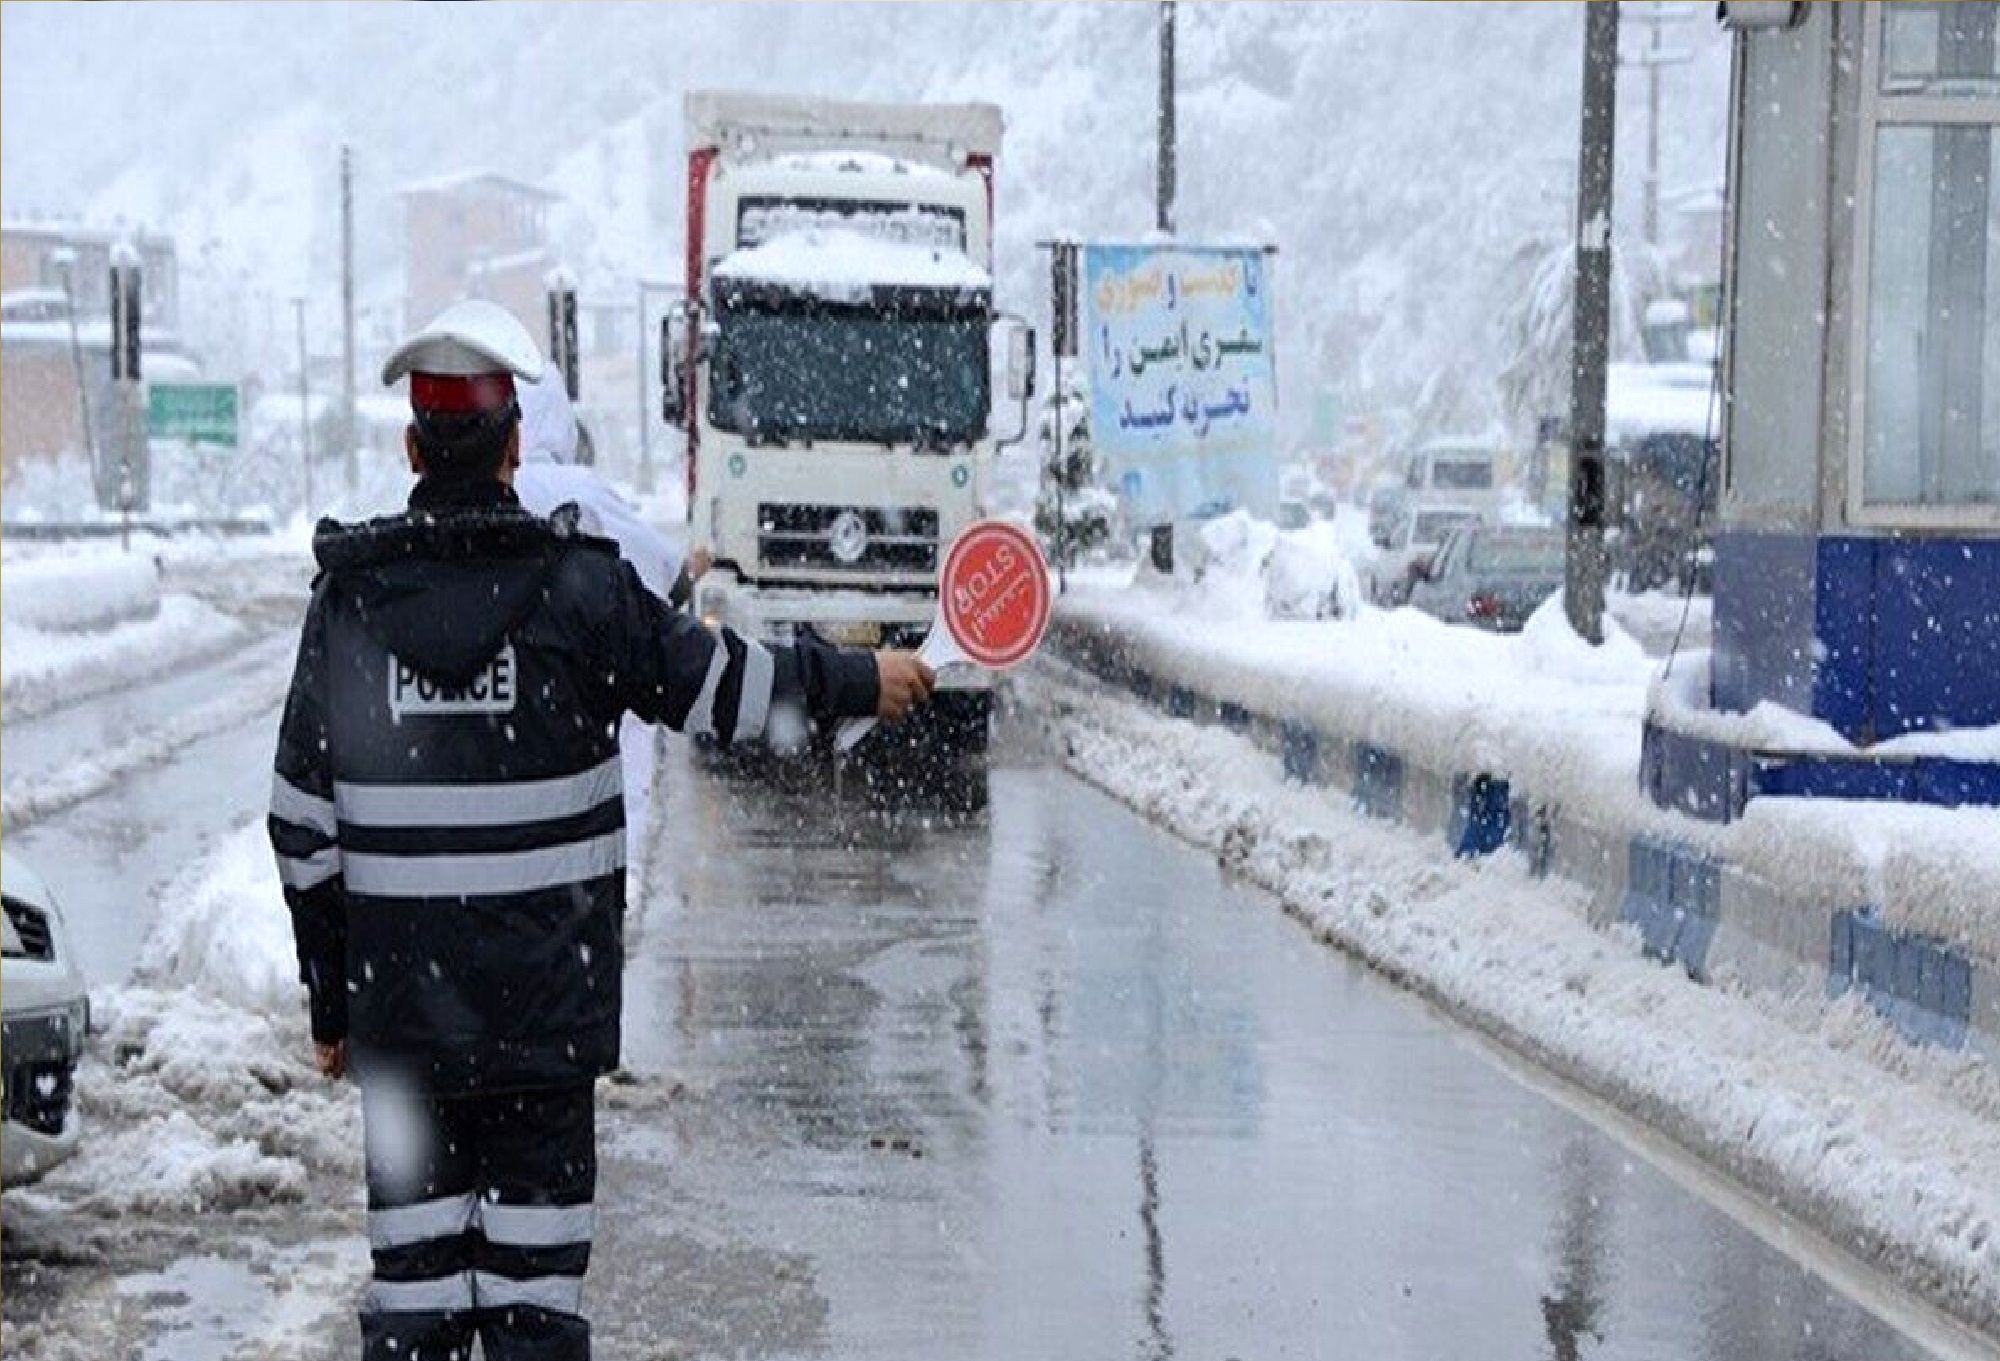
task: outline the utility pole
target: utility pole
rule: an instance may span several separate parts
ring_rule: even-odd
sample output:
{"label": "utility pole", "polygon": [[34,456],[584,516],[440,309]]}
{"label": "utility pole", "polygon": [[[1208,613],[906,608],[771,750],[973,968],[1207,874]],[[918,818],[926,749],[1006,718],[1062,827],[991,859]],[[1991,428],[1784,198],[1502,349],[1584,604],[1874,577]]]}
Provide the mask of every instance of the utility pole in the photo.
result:
{"label": "utility pole", "polygon": [[1609,298],[1619,10],[1617,0],[1592,0],[1586,5],[1576,231],[1576,274],[1573,305],[1573,362],[1570,421],[1571,437],[1565,583],[1566,613],[1573,630],[1593,645],[1601,644],[1606,570],[1604,535],[1606,480],[1604,441],[1609,319]]}
{"label": "utility pole", "polygon": [[[1170,236],[1175,230],[1175,201],[1177,189],[1176,65],[1176,0],[1159,0],[1159,76],[1156,167],[1156,229]],[[1174,556],[1174,526],[1170,522],[1152,527],[1150,538],[1150,555],[1154,568],[1164,574],[1172,573]],[[1058,387],[1058,403],[1060,408],[1061,392]]]}
{"label": "utility pole", "polygon": [[1070,529],[1067,517],[1067,467],[1064,450],[1068,421],[1068,402],[1063,380],[1064,357],[1074,358],[1078,352],[1077,324],[1079,269],[1078,244],[1061,240],[1051,243],[1051,348],[1055,394],[1052,430],[1057,524],[1054,545],[1056,552],[1059,590],[1066,591],[1071,549]]}
{"label": "utility pole", "polygon": [[1687,50],[1667,50],[1663,42],[1666,25],[1688,20],[1693,12],[1655,1],[1638,9],[1635,17],[1649,27],[1650,37],[1646,50],[1625,60],[1624,64],[1644,69],[1647,79],[1647,113],[1646,158],[1642,223],[1644,239],[1650,247],[1660,244],[1660,160],[1661,76],[1664,68],[1688,63],[1693,58]]}
{"label": "utility pole", "polygon": [[1175,204],[1177,181],[1176,82],[1176,0],[1159,0],[1159,73],[1156,168],[1156,227],[1160,232],[1171,234],[1175,229]]}
{"label": "utility pole", "polygon": [[351,493],[358,487],[359,474],[355,437],[356,411],[353,207],[351,148],[344,144],[340,150],[342,265],[341,293],[343,334],[341,408],[338,426],[342,441],[346,487]]}
{"label": "utility pole", "polygon": [[73,370],[77,385],[86,453],[90,463],[93,483],[101,486],[101,474],[87,375],[82,354],[76,311],[74,276],[76,253],[70,246],[61,246],[50,256],[60,272],[66,303]]}
{"label": "utility pole", "polygon": [[295,313],[298,363],[299,428],[304,481],[303,510],[310,517],[315,503],[313,453],[311,445],[308,366],[304,297],[294,297],[292,302]]}

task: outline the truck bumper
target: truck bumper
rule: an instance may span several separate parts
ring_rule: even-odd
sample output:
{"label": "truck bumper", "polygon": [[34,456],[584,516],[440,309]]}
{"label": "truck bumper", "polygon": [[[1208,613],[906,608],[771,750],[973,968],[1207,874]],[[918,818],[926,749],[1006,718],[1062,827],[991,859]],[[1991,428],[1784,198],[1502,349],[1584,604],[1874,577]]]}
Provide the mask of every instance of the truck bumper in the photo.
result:
{"label": "truck bumper", "polygon": [[[743,636],[771,644],[789,645],[801,625],[810,627],[828,641],[848,646],[916,649],[922,642],[936,614],[934,596],[835,590],[810,591],[787,588],[764,588],[744,582],[725,571],[715,571],[701,579],[694,600],[704,622],[727,626]],[[992,687],[990,674],[978,666],[958,665],[945,669],[937,682],[940,690],[985,691]]]}

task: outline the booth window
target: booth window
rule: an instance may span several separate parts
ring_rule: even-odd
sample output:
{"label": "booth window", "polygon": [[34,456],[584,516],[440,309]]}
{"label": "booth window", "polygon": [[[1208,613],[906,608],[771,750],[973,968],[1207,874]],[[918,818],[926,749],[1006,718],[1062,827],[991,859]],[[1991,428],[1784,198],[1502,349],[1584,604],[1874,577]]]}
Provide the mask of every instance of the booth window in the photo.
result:
{"label": "booth window", "polygon": [[2000,506],[2000,167],[1994,130],[2000,123],[2000,65],[1996,65],[1996,3],[1879,5],[1868,126],[1872,129],[1865,349],[1864,497],[1873,507],[1987,508]]}

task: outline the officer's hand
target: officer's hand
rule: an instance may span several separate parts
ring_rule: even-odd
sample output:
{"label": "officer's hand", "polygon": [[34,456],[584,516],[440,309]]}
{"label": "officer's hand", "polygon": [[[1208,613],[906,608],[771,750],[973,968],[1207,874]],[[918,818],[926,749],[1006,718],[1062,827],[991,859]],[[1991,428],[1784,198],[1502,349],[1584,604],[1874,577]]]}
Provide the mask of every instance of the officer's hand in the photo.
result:
{"label": "officer's hand", "polygon": [[683,568],[691,582],[698,580],[710,570],[713,561],[710,549],[703,545],[697,545],[688,552]]}
{"label": "officer's hand", "polygon": [[912,652],[886,650],[875,653],[879,686],[877,717],[886,722],[893,722],[904,716],[910,709],[929,700],[935,683],[935,671]]}
{"label": "officer's hand", "polygon": [[315,1042],[315,1064],[320,1074],[325,1078],[337,1080],[345,1075],[347,1063],[347,1047],[345,1039],[331,1043]]}

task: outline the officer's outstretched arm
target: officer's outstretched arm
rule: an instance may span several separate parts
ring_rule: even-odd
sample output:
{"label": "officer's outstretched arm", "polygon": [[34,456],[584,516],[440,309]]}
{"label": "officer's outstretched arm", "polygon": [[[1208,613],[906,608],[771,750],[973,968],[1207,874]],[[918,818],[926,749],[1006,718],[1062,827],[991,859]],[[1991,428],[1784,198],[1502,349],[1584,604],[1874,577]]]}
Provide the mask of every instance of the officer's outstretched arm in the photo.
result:
{"label": "officer's outstretched arm", "polygon": [[279,734],[268,828],[293,926],[301,979],[308,988],[312,1037],[324,1045],[347,1036],[345,960],[346,910],[331,768],[328,764],[323,592],[316,589],[308,612]]}
{"label": "officer's outstretched arm", "polygon": [[620,658],[616,671],[623,706],[640,717],[694,735],[709,735],[724,745],[761,736],[774,709],[790,706],[818,719],[871,716],[877,711],[879,679],[874,656],[870,652],[836,647],[807,633],[791,646],[770,647],[725,629],[712,633],[689,614],[673,610],[647,591],[629,565],[620,563],[616,634]]}

